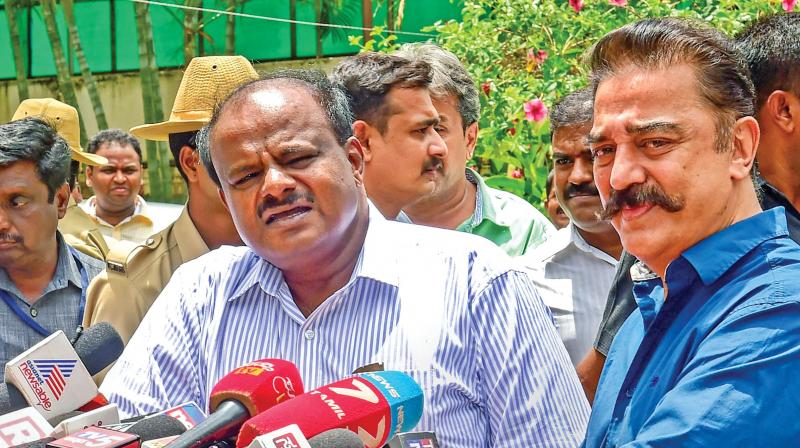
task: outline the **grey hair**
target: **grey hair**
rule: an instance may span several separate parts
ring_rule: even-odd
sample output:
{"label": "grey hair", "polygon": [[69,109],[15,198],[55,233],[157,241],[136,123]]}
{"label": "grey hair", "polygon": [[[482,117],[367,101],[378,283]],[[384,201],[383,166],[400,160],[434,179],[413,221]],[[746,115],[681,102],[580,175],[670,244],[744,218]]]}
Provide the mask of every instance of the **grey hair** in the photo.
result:
{"label": "grey hair", "polygon": [[432,81],[429,87],[431,94],[438,99],[454,94],[458,99],[458,109],[461,116],[464,130],[469,126],[480,119],[480,105],[478,89],[474,81],[464,66],[453,53],[435,44],[426,42],[404,44],[394,55],[413,61],[425,61],[432,67]]}
{"label": "grey hair", "polygon": [[0,166],[7,166],[22,161],[29,161],[35,164],[38,177],[47,186],[48,192],[48,202],[52,203],[57,190],[67,182],[70,171],[71,152],[67,143],[53,128],[40,118],[29,117],[0,125]]}
{"label": "grey hair", "polygon": [[593,118],[593,91],[589,88],[583,88],[567,95],[560,100],[553,108],[550,113],[550,127],[551,133],[558,129],[573,126],[579,126],[587,124],[591,125]]}

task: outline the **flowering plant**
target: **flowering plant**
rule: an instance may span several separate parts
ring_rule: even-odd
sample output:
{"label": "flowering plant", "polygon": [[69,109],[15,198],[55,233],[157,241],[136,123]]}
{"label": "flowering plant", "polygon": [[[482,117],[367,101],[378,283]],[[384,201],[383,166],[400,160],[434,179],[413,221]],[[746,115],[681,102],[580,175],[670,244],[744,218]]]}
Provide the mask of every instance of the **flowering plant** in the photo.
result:
{"label": "flowering plant", "polygon": [[[541,207],[546,176],[552,164],[549,156],[551,140],[546,110],[565,95],[587,84],[588,66],[585,56],[590,46],[606,33],[627,23],[650,17],[677,16],[695,18],[711,24],[731,36],[755,18],[793,8],[795,0],[463,0],[462,21],[438,22],[422,31],[438,33],[437,42],[458,56],[465,65],[480,89],[481,112],[479,136],[473,164],[486,176],[487,184],[518,194],[536,206]],[[397,42],[378,39],[374,49],[391,50]]]}

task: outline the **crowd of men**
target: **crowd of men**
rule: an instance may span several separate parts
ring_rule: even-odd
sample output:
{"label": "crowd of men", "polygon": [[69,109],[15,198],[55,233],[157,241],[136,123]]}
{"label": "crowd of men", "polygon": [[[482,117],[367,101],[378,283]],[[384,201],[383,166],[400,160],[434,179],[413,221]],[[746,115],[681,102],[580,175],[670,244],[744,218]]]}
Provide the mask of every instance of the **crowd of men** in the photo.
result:
{"label": "crowd of men", "polygon": [[[522,198],[489,187],[479,173],[467,167],[479,142],[480,103],[477,85],[457,56],[431,43],[408,44],[392,54],[367,52],[342,60],[330,74],[307,70],[282,70],[259,76],[244,57],[196,57],[186,68],[169,121],[122,130],[102,130],[81,150],[75,109],[51,99],[23,101],[11,122],[0,125],[0,354],[4,363],[52,332],[61,329],[71,338],[81,326],[110,321],[128,345],[115,366],[97,377],[103,393],[126,415],[141,415],[191,401],[207,408],[210,389],[229,371],[257,358],[283,358],[298,365],[307,390],[376,366],[409,374],[424,390],[425,406],[418,430],[433,430],[444,447],[793,446],[800,435],[793,374],[800,368],[800,130],[800,42],[800,13],[762,17],[733,39],[703,23],[671,18],[641,20],[608,33],[591,49],[589,86],[564,96],[550,111],[553,170],[548,177],[545,207],[552,223]],[[189,194],[185,209],[175,222],[156,234],[141,191],[142,157],[138,139],[167,141]],[[75,185],[79,162],[86,165],[86,181],[95,194],[84,201]]]}

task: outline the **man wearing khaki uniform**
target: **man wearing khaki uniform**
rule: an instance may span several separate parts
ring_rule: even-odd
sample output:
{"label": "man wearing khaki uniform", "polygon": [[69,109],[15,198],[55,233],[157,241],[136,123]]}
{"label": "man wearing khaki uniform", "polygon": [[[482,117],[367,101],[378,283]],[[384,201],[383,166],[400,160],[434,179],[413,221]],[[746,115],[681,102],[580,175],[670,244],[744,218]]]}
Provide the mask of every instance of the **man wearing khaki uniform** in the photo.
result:
{"label": "man wearing khaki uniform", "polygon": [[179,218],[164,230],[152,236],[129,253],[118,253],[112,250],[106,259],[107,270],[96,278],[89,287],[84,325],[105,321],[112,324],[127,343],[146,313],[178,266],[222,245],[242,245],[231,218],[221,201],[217,189],[200,160],[195,141],[196,132],[210,120],[214,107],[239,85],[258,76],[249,62],[241,56],[213,56],[194,58],[189,64],[182,79],[169,120],[162,123],[138,126],[130,130],[133,135],[146,140],[168,141],[179,171],[187,183],[188,201]]}
{"label": "man wearing khaki uniform", "polygon": [[[101,166],[109,163],[105,157],[83,151],[80,144],[80,125],[78,112],[74,107],[51,98],[40,98],[38,99],[26,99],[20,103],[12,118],[12,121],[28,117],[37,117],[42,119],[52,126],[56,131],[69,145],[73,164],[82,163],[92,166]],[[78,206],[71,195],[65,216],[59,220],[58,227],[67,244],[92,257],[103,260],[108,252],[109,241],[105,240],[94,221],[82,210]],[[78,168],[70,172],[70,190],[74,189],[77,178]]]}

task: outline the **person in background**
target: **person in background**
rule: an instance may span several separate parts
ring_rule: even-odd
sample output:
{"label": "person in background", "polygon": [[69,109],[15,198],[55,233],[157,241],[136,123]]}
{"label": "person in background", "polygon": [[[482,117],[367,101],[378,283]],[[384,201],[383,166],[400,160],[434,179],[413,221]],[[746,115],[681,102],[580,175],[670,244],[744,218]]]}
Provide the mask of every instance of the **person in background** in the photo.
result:
{"label": "person in background", "polygon": [[56,226],[66,211],[70,190],[67,184],[70,166],[70,146],[50,125],[38,118],[26,117],[0,125],[0,300],[0,361],[2,365],[56,331],[61,329],[69,339],[73,338],[81,321],[89,281],[103,269],[103,263],[68,246]]}
{"label": "person in background", "polygon": [[209,387],[233,369],[255,359],[278,357],[297,364],[306,390],[349,376],[353,371],[375,363],[410,374],[425,392],[423,413],[418,430],[435,430],[441,445],[450,448],[576,447],[584,432],[588,405],[547,310],[525,272],[515,267],[511,259],[490,241],[474,235],[389,221],[367,199],[363,181],[364,149],[353,136],[352,117],[345,94],[321,72],[298,70],[273,73],[241,87],[222,103],[198,139],[203,161],[218,186],[246,247],[224,247],[181,266],[164,289],[100,389],[126,415],[139,415],[193,400],[207,409]]}
{"label": "person in background", "polygon": [[58,223],[58,227],[67,244],[92,257],[103,260],[109,251],[108,245],[109,241],[104,238],[96,224],[77,204],[82,200],[78,178],[81,163],[90,166],[100,166],[108,163],[107,159],[99,155],[82,151],[80,143],[80,128],[79,115],[76,108],[51,98],[26,99],[20,103],[12,118],[12,121],[27,117],[36,117],[40,118],[52,126],[61,137],[68,143],[72,160],[70,166],[70,172],[68,182],[71,193],[65,215]]}
{"label": "person in background", "polygon": [[439,115],[432,103],[428,88],[432,79],[431,65],[423,61],[413,62],[397,56],[372,52],[366,52],[344,59],[334,68],[331,77],[338,84],[342,85],[347,92],[355,118],[354,133],[364,147],[365,155],[365,169],[364,180],[369,198],[382,214],[390,219],[396,219],[404,207],[434,192],[443,177],[444,160],[447,156],[446,144],[436,130],[440,122]]}
{"label": "person in background", "polygon": [[797,372],[800,368],[800,281],[800,246],[790,238],[783,206],[761,211],[753,176],[760,131],[754,115],[755,90],[740,52],[727,36],[703,23],[675,18],[641,20],[610,32],[597,43],[591,55],[592,84],[595,92],[594,119],[589,141],[594,161],[594,177],[604,205],[602,216],[612,221],[626,250],[641,260],[630,269],[636,306],[611,345],[595,398],[584,447],[591,448],[606,446],[792,446],[800,436],[800,407],[781,404],[800,394]]}
{"label": "person in background", "polygon": [[229,214],[220,198],[216,185],[200,160],[196,140],[197,131],[210,120],[214,107],[240,84],[258,77],[250,62],[242,56],[212,56],[194,58],[187,67],[178,90],[169,120],[165,122],[138,126],[130,130],[132,134],[146,140],[167,141],[179,172],[187,185],[187,204],[176,221],[160,232],[148,238],[132,251],[112,251],[107,258],[107,269],[90,284],[85,324],[90,325],[104,321],[112,324],[126,343],[131,337],[146,313],[178,267],[183,264],[223,245],[242,245],[241,240]]}
{"label": "person in background", "polygon": [[439,161],[439,175],[434,178],[435,186],[432,192],[403,208],[404,216],[412,223],[454,230],[480,235],[495,243],[511,256],[519,256],[542,243],[547,237],[556,231],[543,215],[525,200],[513,194],[487,186],[482,177],[474,170],[467,168],[467,162],[472,158],[477,142],[480,105],[476,84],[462,64],[454,54],[432,43],[414,43],[404,45],[393,54],[416,63],[427,62],[432,68],[432,80],[429,87],[432,103],[439,115],[440,122],[435,129],[443,139],[447,147],[447,152]]}
{"label": "person in background", "polygon": [[92,138],[87,146],[87,152],[103,156],[109,163],[96,167],[86,167],[86,185],[93,189],[95,194],[78,205],[94,220],[103,235],[119,241],[126,241],[137,244],[141,242],[153,233],[153,221],[148,213],[146,201],[139,195],[142,185],[143,168],[141,148],[137,139],[130,134],[118,129],[109,129],[101,131]]}
{"label": "person in background", "polygon": [[552,168],[547,175],[545,188],[546,190],[546,199],[544,203],[544,207],[547,212],[549,219],[556,229],[560,229],[566,227],[569,223],[569,218],[565,213],[559,203],[553,187],[554,175],[555,171]]}
{"label": "person in background", "polygon": [[531,272],[532,277],[544,301],[553,313],[559,333],[575,366],[592,347],[622,248],[619,236],[610,222],[600,219],[599,215],[602,205],[592,172],[592,159],[587,140],[592,124],[593,97],[590,89],[582,89],[565,96],[550,112],[554,170],[554,188],[556,197],[569,218],[570,223],[521,260]]}

